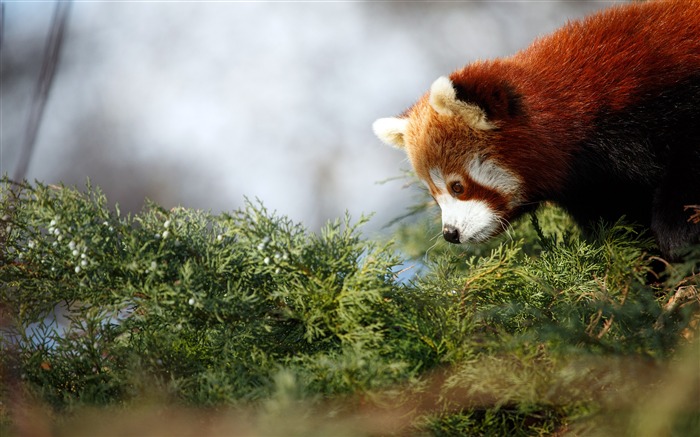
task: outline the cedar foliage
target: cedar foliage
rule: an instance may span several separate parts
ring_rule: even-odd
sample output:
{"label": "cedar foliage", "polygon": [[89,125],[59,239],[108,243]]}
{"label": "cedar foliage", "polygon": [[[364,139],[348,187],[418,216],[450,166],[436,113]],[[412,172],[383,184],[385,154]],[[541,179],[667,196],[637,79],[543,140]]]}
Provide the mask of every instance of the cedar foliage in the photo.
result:
{"label": "cedar foliage", "polygon": [[[332,221],[317,235],[253,202],[233,213],[217,215],[181,208],[167,210],[151,203],[138,215],[124,216],[110,207],[99,189],[88,186],[83,192],[63,186],[16,184],[3,178],[0,268],[2,397],[0,429],[19,435],[23,420],[17,409],[41,406],[42,416],[59,435],[91,435],[98,428],[82,429],[80,423],[102,424],[102,435],[119,435],[119,427],[145,413],[151,416],[156,435],[170,435],[165,421],[216,422],[223,434],[284,435],[685,435],[700,425],[697,273],[700,250],[691,251],[681,264],[667,264],[655,256],[652,240],[625,222],[600,226],[591,238],[583,238],[561,210],[547,206],[530,219],[515,224],[509,235],[486,246],[464,249],[429,240],[437,231],[432,213],[423,211],[397,229],[391,243],[361,238],[358,228],[368,219]],[[206,420],[191,408],[209,407]]]}

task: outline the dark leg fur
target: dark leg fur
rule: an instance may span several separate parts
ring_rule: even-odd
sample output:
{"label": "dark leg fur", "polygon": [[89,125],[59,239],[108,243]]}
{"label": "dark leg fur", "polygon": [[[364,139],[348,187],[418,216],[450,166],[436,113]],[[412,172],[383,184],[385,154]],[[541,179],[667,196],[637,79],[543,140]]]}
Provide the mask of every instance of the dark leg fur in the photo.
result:
{"label": "dark leg fur", "polygon": [[700,226],[688,221],[692,213],[683,207],[700,204],[700,120],[698,113],[700,106],[700,73],[672,86],[649,93],[648,98],[622,111],[614,113],[602,108],[598,118],[595,133],[582,141],[582,158],[577,161],[585,163],[574,179],[587,182],[593,193],[599,193],[598,203],[578,185],[568,200],[573,205],[578,199],[583,200],[574,212],[581,216],[581,209],[588,207],[609,220],[624,213],[631,221],[650,227],[664,257],[670,260],[678,260],[685,247],[700,242]]}
{"label": "dark leg fur", "polygon": [[665,175],[655,193],[653,204],[651,229],[657,240],[662,253],[670,260],[677,260],[687,246],[700,243],[700,224],[693,223],[689,220],[692,214],[692,210],[686,210],[684,206],[700,204],[700,146],[690,150],[682,150],[672,158]]}

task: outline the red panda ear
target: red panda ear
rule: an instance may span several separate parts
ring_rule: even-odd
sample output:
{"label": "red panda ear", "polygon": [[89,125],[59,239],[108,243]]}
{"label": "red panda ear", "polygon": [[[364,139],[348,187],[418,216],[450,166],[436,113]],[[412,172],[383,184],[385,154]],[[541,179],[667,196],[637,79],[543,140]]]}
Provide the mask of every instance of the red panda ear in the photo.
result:
{"label": "red panda ear", "polygon": [[404,139],[408,125],[408,119],[392,117],[390,118],[382,118],[375,121],[372,126],[375,134],[380,140],[389,145],[398,148],[405,148],[405,141]]}
{"label": "red panda ear", "polygon": [[429,103],[436,112],[443,115],[456,116],[461,116],[472,128],[480,130],[489,130],[497,127],[488,120],[486,111],[473,102],[465,101],[458,98],[457,91],[449,78],[443,76],[437,79],[431,86],[429,97]]}
{"label": "red panda ear", "polygon": [[467,83],[463,82],[456,82],[453,84],[457,100],[463,102],[476,105],[484,110],[488,119],[494,121],[498,121],[507,120],[522,114],[522,107],[520,97],[514,89],[505,81],[495,82],[492,80],[473,80]]}

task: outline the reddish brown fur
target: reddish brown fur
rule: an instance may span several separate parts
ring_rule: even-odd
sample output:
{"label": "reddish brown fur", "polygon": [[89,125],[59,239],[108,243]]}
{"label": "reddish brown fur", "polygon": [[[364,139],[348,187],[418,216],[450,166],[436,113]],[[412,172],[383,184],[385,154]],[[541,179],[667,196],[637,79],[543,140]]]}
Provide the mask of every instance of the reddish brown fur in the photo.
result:
{"label": "reddish brown fur", "polygon": [[[460,197],[460,200],[479,199],[484,201],[495,211],[500,211],[506,213],[508,210],[508,203],[510,199],[495,190],[483,186],[471,180],[467,175],[463,175],[463,177],[467,182],[467,184],[470,188],[468,193]],[[510,214],[504,214],[504,217],[507,221],[511,219]]]}
{"label": "reddish brown fur", "polygon": [[[412,119],[406,137],[406,150],[419,176],[429,182],[429,168],[438,167],[445,173],[458,173],[468,182],[463,164],[476,155],[488,156],[520,176],[523,182],[523,197],[530,202],[545,200],[563,185],[572,165],[571,158],[579,143],[595,126],[592,122],[599,109],[621,110],[650,93],[684,78],[692,71],[700,71],[700,2],[687,0],[629,4],[611,8],[580,21],[571,22],[552,34],[537,40],[528,48],[508,58],[473,63],[449,75],[456,87],[472,87],[479,106],[489,108],[489,119],[499,128],[491,131],[481,131],[470,128],[460,118],[440,115],[431,108],[426,94],[405,114]],[[505,82],[519,98],[524,116],[503,107],[505,98],[501,90]],[[468,187],[470,199],[484,192],[477,187]],[[505,201],[490,194],[491,203],[503,205]],[[516,212],[498,208],[506,219]]]}
{"label": "reddish brown fur", "polygon": [[[462,200],[486,200],[497,220],[510,220],[542,201],[553,200],[565,207],[579,223],[587,225],[599,218],[614,220],[623,215],[651,228],[663,253],[675,257],[683,247],[700,241],[700,228],[689,225],[683,206],[700,202],[700,0],[670,0],[627,4],[605,10],[580,21],[571,22],[549,36],[538,39],[530,47],[510,57],[471,64],[445,78],[435,82],[434,100],[429,92],[402,116],[410,119],[398,140],[390,130],[387,141],[405,149],[419,177],[427,182],[433,195],[449,194]],[[447,179],[448,193],[440,193],[430,175],[434,169]],[[448,192],[455,176],[464,187],[464,193]],[[490,188],[478,184],[470,176],[469,163],[476,163],[474,179],[494,184]],[[449,241],[457,242],[457,232],[448,226],[445,234]]]}
{"label": "reddish brown fur", "polygon": [[406,138],[406,151],[418,176],[429,184],[429,188],[433,196],[440,194],[429,175],[431,168],[436,167],[445,175],[453,174],[461,176],[461,182],[466,186],[466,192],[459,196],[460,200],[479,199],[487,202],[495,211],[499,211],[504,219],[511,220],[515,211],[509,211],[508,204],[511,199],[506,195],[475,183],[467,173],[464,165],[477,155],[484,157],[489,155],[509,168],[514,168],[507,153],[501,152],[490,144],[501,134],[497,132],[484,132],[472,129],[458,117],[438,115],[428,104],[426,94],[407,114],[411,119]]}
{"label": "reddish brown fur", "polygon": [[[681,80],[693,71],[700,72],[700,1],[685,0],[630,4],[612,8],[579,21],[572,22],[550,35],[536,41],[533,45],[509,58],[472,64],[449,76],[455,84],[490,84],[495,80],[508,82],[522,98],[529,118],[512,117],[503,124],[503,130],[485,133],[489,141],[463,142],[470,149],[476,147],[491,154],[505,166],[516,171],[524,179],[528,199],[543,199],[561,186],[568,172],[571,155],[579,140],[595,127],[591,122],[600,107],[620,110],[658,89]],[[462,146],[439,151],[451,157],[440,156],[434,161],[427,156],[431,153],[424,149],[423,158],[430,162],[445,162],[455,159],[454,153],[462,152]]]}
{"label": "reddish brown fur", "polygon": [[[479,199],[485,201],[492,208],[496,211],[507,211],[509,202],[511,199],[507,196],[492,189],[481,185],[474,181],[463,170],[460,172],[452,172],[461,176],[461,182],[469,188],[463,194],[453,196],[460,200],[465,201],[471,199]],[[427,179],[430,193],[434,198],[443,193],[435,186],[432,180]]]}

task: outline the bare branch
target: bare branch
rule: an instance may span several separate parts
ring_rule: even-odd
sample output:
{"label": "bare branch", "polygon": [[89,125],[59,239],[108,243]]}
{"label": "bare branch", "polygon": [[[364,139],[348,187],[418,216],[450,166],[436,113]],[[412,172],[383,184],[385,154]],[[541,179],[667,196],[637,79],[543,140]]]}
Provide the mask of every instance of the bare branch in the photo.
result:
{"label": "bare branch", "polygon": [[19,182],[25,178],[34,149],[38,132],[60,57],[60,53],[65,34],[69,12],[72,1],[58,1],[55,8],[51,26],[46,45],[41,72],[34,94],[30,110],[24,142],[21,151],[20,158],[15,169],[14,180]]}

